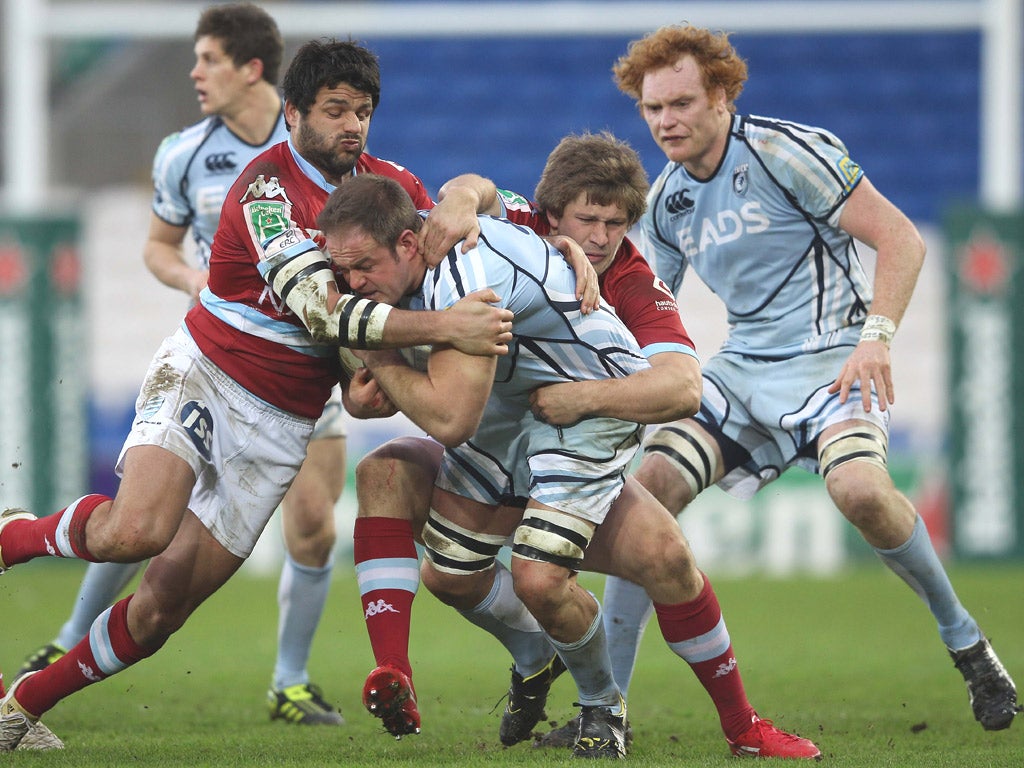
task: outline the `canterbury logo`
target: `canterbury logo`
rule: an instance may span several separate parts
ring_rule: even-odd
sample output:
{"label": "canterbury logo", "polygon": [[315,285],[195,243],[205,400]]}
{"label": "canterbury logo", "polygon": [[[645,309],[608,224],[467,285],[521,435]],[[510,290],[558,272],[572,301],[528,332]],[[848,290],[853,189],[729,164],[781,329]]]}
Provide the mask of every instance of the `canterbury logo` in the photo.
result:
{"label": "canterbury logo", "polygon": [[237,164],[234,158],[234,152],[227,152],[208,155],[205,159],[204,163],[207,170],[213,173],[222,172],[229,172],[233,171],[237,168]]}
{"label": "canterbury logo", "polygon": [[719,665],[715,673],[714,677],[717,678],[726,676],[736,668],[737,663],[734,657],[729,659],[728,663],[724,663]]}
{"label": "canterbury logo", "polygon": [[364,618],[369,618],[385,612],[400,613],[394,607],[383,599],[380,599],[375,602],[371,601],[367,604]]}
{"label": "canterbury logo", "polygon": [[684,189],[674,193],[665,199],[665,209],[671,214],[677,214],[689,211],[693,209],[694,203],[693,199],[688,196],[688,190]]}
{"label": "canterbury logo", "polygon": [[81,661],[78,661],[78,666],[83,676],[87,679],[95,683],[103,678],[95,672],[92,668]]}

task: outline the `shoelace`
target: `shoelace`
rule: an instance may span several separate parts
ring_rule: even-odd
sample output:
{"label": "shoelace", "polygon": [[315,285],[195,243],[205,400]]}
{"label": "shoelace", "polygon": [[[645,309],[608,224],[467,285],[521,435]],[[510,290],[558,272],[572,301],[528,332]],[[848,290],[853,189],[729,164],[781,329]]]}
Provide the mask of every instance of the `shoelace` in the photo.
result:
{"label": "shoelace", "polygon": [[763,734],[767,731],[772,731],[778,736],[784,737],[785,741],[797,742],[802,740],[801,737],[795,735],[779,729],[775,727],[773,721],[769,719],[760,718],[754,723],[758,730],[759,734]]}

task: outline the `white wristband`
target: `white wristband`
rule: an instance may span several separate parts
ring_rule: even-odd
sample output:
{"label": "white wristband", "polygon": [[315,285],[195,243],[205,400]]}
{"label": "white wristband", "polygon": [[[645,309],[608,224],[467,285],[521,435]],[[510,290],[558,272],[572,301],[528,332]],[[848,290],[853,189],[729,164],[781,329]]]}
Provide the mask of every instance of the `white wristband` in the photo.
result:
{"label": "white wristband", "polygon": [[882,341],[887,347],[890,345],[896,330],[896,325],[894,321],[889,318],[882,315],[868,315],[864,322],[860,337],[860,341]]}

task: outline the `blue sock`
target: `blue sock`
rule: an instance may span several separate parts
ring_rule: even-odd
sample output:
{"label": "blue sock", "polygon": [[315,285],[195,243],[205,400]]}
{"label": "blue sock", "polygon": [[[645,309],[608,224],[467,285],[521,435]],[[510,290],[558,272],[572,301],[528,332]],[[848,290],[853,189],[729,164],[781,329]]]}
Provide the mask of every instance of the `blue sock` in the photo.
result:
{"label": "blue sock", "polygon": [[560,643],[549,637],[551,643],[556,649],[576,683],[579,695],[579,703],[584,706],[610,706],[614,714],[621,714],[621,694],[612,674],[601,608],[598,603],[598,610],[593,623],[581,639],[571,643]]}
{"label": "blue sock", "polygon": [[543,669],[553,657],[554,651],[541,627],[515,593],[511,573],[499,560],[495,565],[495,577],[491,590],[485,599],[471,610],[459,611],[470,622],[492,634],[512,655],[516,671],[525,678],[530,677]]}
{"label": "blue sock", "polygon": [[277,656],[273,676],[273,687],[279,690],[295,685],[309,682],[307,666],[314,634],[321,618],[329,589],[333,567],[333,556],[326,566],[317,568],[300,565],[286,555],[278,590],[279,616]]}
{"label": "blue sock", "polygon": [[890,569],[904,580],[925,603],[937,621],[940,636],[947,647],[952,650],[959,650],[970,646],[980,640],[982,635],[976,622],[961,604],[933,547],[923,519],[919,515],[912,533],[903,545],[891,550],[874,549],[879,557]]}
{"label": "blue sock", "polygon": [[643,633],[653,613],[653,604],[643,587],[620,577],[608,576],[606,580],[603,601],[604,626],[608,641],[609,651],[614,678],[626,699]]}

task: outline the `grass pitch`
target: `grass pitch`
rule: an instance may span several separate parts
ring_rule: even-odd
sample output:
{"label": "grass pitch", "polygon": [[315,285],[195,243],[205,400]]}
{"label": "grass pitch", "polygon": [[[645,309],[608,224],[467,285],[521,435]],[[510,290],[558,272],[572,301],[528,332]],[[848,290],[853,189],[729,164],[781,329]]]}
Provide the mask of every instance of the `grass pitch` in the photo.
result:
{"label": "grass pitch", "polygon": [[[240,574],[210,600],[156,656],[59,704],[44,720],[68,745],[63,752],[3,754],[0,761],[11,766],[367,766],[488,766],[576,764],[566,751],[539,750],[525,744],[503,749],[496,737],[510,661],[498,644],[421,590],[415,608],[412,652],[424,732],[395,742],[360,706],[362,680],[373,665],[352,573],[339,568],[309,666],[312,675],[349,721],[341,728],[303,728],[269,721],[264,701],[276,648],[276,579]],[[1024,765],[1024,716],[1007,731],[987,733],[972,719],[963,683],[939,641],[931,617],[910,590],[880,565],[872,561],[833,578],[711,577],[724,610],[749,697],[762,716],[818,742],[827,763],[845,768],[892,766],[999,768]],[[732,763],[710,700],[685,665],[665,647],[655,624],[647,630],[629,700],[636,742],[627,760],[638,766],[722,766]],[[55,635],[77,589],[84,565],[74,562],[39,562],[24,565],[0,579],[0,668],[12,675],[26,653]],[[960,566],[950,569],[961,599],[980,621],[1011,674],[1024,685],[1024,566]],[[559,724],[574,714],[572,681],[566,675],[553,688],[547,714]],[[600,595],[601,579],[589,576],[585,582]]]}

